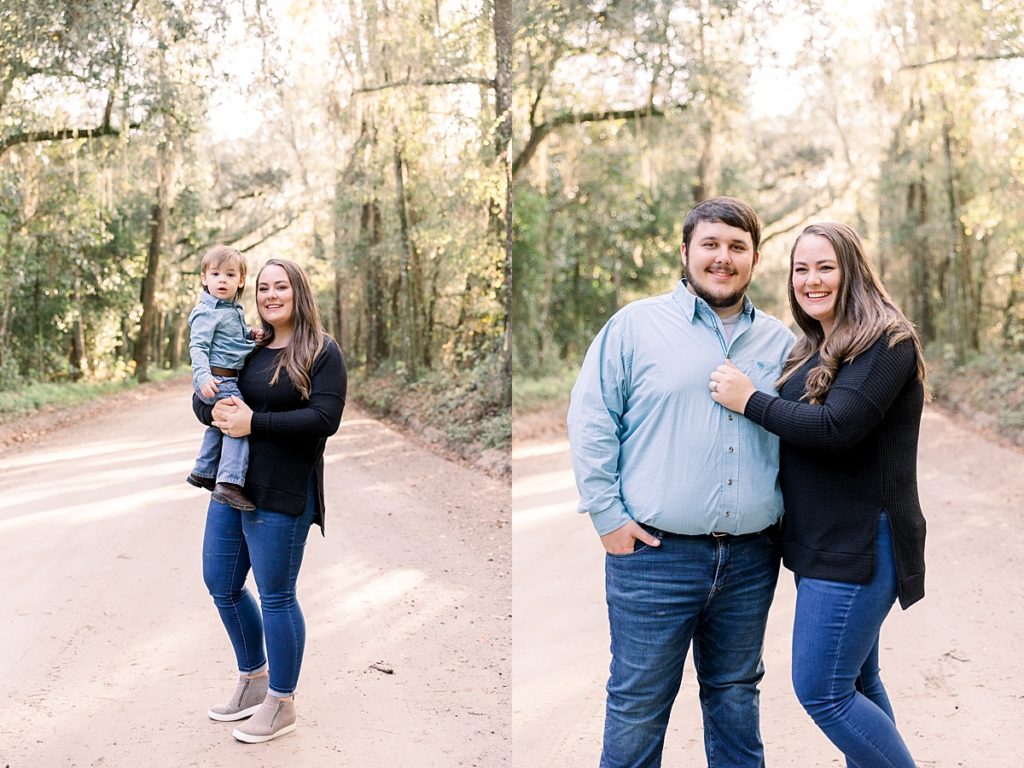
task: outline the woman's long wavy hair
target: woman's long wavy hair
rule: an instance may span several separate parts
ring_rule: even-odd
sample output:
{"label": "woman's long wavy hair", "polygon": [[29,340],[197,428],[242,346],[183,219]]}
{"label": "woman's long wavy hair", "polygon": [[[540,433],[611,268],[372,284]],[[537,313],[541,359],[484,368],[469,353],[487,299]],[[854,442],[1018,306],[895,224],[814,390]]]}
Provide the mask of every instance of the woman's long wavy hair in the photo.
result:
{"label": "woman's long wavy hair", "polygon": [[[923,385],[926,378],[926,369],[920,341],[913,325],[891,298],[879,279],[856,232],[846,225],[835,223],[821,223],[807,226],[795,240],[790,256],[789,300],[792,313],[804,335],[794,347],[776,387],[781,387],[798,369],[820,351],[820,362],[808,372],[803,398],[813,404],[822,404],[841,364],[851,362],[884,335],[888,335],[890,347],[907,339],[911,339],[916,349],[918,376]],[[793,283],[794,255],[800,239],[808,234],[827,238],[835,253],[839,267],[840,283],[835,305],[835,319],[831,334],[826,338],[821,324],[803,311],[797,301]]]}
{"label": "woman's long wavy hair", "polygon": [[[300,266],[286,259],[270,259],[261,268],[256,278],[257,304],[259,308],[259,285],[262,272],[269,266],[276,265],[284,270],[290,282],[293,294],[292,323],[292,338],[279,356],[270,384],[276,384],[282,369],[286,371],[290,380],[304,399],[309,399],[311,388],[310,375],[313,364],[324,346],[324,331],[313,292],[306,274]],[[274,329],[261,316],[261,323],[265,333],[260,346],[266,346],[274,340]]]}

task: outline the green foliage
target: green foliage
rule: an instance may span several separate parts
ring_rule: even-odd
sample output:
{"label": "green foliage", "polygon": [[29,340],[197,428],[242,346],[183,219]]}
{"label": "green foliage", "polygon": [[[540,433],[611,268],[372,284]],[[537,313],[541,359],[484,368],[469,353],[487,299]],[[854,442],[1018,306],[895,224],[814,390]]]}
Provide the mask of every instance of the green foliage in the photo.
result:
{"label": "green foliage", "polygon": [[[114,379],[100,382],[58,383],[11,381],[0,378],[6,386],[0,387],[0,424],[38,411],[70,408],[105,396],[132,389],[140,385],[124,370]],[[157,383],[183,376],[180,371],[162,371],[153,378]]]}
{"label": "green foliage", "polygon": [[511,443],[511,413],[502,405],[500,390],[492,379],[501,375],[498,371],[479,368],[464,373],[435,371],[410,384],[401,370],[379,368],[371,373],[364,368],[350,372],[349,392],[351,398],[378,414],[404,421],[429,437],[434,433],[440,435],[447,446],[471,460],[485,449],[507,450]]}
{"label": "green foliage", "polygon": [[[761,262],[750,295],[760,307],[784,317],[787,254],[796,234],[811,221],[840,220],[858,229],[890,292],[917,324],[924,341],[945,345],[956,362],[988,349],[1024,350],[1024,128],[1020,127],[1019,36],[1024,15],[1018,4],[977,5],[900,2],[880,5],[871,20],[859,9],[816,3],[711,2],[695,4],[647,1],[599,7],[529,2],[525,19],[517,126],[529,158],[516,179],[515,361],[517,377],[556,374],[562,362],[576,363],[599,326],[621,305],[639,296],[663,293],[675,282],[682,215],[697,201],[713,194],[729,194],[750,201],[764,221]],[[779,21],[788,32],[780,37],[768,33]]]}
{"label": "green foliage", "polygon": [[929,352],[929,388],[937,401],[957,409],[982,425],[991,427],[1009,439],[1024,445],[1024,354],[995,350],[976,354],[963,364],[957,365],[951,350],[934,346]]}
{"label": "green foliage", "polygon": [[569,396],[579,371],[579,365],[565,365],[559,369],[545,375],[533,376],[524,374],[516,377],[513,389],[513,409],[516,416],[568,405]]}

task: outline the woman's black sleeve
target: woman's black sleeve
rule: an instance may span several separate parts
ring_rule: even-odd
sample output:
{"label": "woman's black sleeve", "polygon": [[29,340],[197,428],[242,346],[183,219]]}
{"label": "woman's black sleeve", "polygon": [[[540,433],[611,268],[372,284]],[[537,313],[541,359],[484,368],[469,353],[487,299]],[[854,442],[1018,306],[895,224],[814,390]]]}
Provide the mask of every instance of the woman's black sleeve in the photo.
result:
{"label": "woman's black sleeve", "polygon": [[744,415],[787,442],[800,447],[830,451],[842,451],[854,447],[881,421],[917,367],[916,346],[906,339],[890,349],[887,338],[882,338],[852,362],[841,366],[824,402],[819,405],[784,399],[756,391],[745,405]]}
{"label": "woman's black sleeve", "polygon": [[213,420],[212,416],[213,406],[205,404],[194,392],[192,402],[193,410],[198,420],[207,426],[211,426]]}

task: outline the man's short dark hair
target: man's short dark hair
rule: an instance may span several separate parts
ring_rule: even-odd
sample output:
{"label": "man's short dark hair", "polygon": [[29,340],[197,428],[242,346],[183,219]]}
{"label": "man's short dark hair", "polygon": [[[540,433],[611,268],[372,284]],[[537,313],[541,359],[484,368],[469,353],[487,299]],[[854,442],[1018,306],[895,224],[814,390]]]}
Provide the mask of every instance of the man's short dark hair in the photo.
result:
{"label": "man's short dark hair", "polygon": [[683,242],[688,252],[693,232],[699,222],[721,222],[740,229],[750,234],[755,253],[759,249],[761,225],[756,213],[749,205],[735,198],[722,196],[707,199],[701,202],[688,212],[684,221]]}

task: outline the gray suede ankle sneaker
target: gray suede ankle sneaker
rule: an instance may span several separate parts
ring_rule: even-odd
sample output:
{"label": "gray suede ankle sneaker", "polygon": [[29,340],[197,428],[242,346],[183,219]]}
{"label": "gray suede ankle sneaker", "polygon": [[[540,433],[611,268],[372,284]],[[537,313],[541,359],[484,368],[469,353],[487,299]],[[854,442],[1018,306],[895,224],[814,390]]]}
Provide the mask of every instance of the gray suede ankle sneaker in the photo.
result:
{"label": "gray suede ankle sneaker", "polygon": [[248,722],[236,728],[232,734],[237,740],[248,743],[258,743],[268,741],[294,731],[296,718],[294,700],[268,696]]}
{"label": "gray suede ankle sneaker", "polygon": [[235,691],[227,704],[211,707],[208,712],[209,718],[220,721],[236,721],[250,716],[257,711],[266,696],[269,685],[269,677],[265,675],[253,678],[241,676]]}

